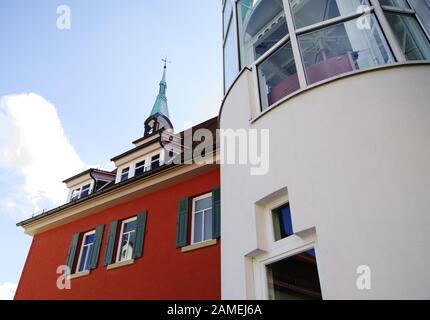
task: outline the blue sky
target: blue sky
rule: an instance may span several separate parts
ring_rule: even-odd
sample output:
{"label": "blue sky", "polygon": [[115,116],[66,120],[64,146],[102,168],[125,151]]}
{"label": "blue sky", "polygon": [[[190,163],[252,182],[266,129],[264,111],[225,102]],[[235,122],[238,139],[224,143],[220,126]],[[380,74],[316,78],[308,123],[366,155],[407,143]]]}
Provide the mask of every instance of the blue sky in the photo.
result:
{"label": "blue sky", "polygon": [[[221,0],[191,0],[183,1],[161,0],[77,0],[61,1],[1,0],[0,5],[0,100],[0,182],[0,253],[3,262],[0,266],[0,286],[6,282],[17,283],[32,239],[14,224],[29,216],[32,212],[58,203],[57,185],[73,171],[89,165],[106,166],[110,158],[130,148],[131,142],[142,135],[144,122],[155,100],[162,71],[161,58],[167,54],[172,63],[168,65],[167,77],[168,85],[167,93],[171,120],[177,130],[182,130],[184,122],[191,121],[195,124],[217,114],[222,96]],[[60,4],[69,5],[71,10],[71,30],[59,30],[56,25],[58,15],[56,11]]]}

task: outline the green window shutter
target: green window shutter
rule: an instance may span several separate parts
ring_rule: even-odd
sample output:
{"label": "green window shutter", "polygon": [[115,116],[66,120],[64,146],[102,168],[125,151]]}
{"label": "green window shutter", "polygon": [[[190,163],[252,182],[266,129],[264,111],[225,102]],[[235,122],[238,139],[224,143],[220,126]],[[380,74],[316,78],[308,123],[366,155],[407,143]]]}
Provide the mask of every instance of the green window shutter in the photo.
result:
{"label": "green window shutter", "polygon": [[220,238],[221,234],[221,218],[220,193],[220,189],[218,188],[212,190],[212,235],[214,239],[219,238]]}
{"label": "green window shutter", "polygon": [[132,258],[135,259],[142,257],[145,233],[147,216],[147,212],[145,211],[139,214],[138,213],[137,220],[136,231],[135,242],[133,250],[133,254]]}
{"label": "green window shutter", "polygon": [[96,229],[95,236],[92,253],[90,260],[89,269],[93,269],[97,268],[98,261],[99,259],[99,255],[101,244],[102,242],[104,229],[104,225],[98,225]]}
{"label": "green window shutter", "polygon": [[115,245],[116,236],[116,232],[118,223],[118,221],[112,221],[109,226],[108,235],[105,253],[103,264],[103,266],[106,266],[111,264],[112,262],[112,258]]}
{"label": "green window shutter", "polygon": [[188,209],[189,199],[190,198],[186,197],[180,200],[178,206],[177,228],[176,243],[176,248],[180,248],[185,246],[187,245],[188,229]]}
{"label": "green window shutter", "polygon": [[[72,273],[72,270],[74,262],[78,244],[80,236],[80,233],[75,233],[72,237],[72,238],[68,253],[66,265],[69,267],[70,273]],[[67,270],[66,273],[68,273]]]}

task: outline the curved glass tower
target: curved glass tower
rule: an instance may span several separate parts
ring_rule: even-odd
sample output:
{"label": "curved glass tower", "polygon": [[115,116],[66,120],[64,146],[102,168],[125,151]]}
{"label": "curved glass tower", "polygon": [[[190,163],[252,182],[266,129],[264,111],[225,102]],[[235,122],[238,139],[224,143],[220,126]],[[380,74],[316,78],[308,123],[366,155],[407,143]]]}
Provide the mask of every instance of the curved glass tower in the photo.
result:
{"label": "curved glass tower", "polygon": [[260,174],[253,174],[254,161],[239,165],[221,164],[222,198],[222,294],[225,299],[261,298],[266,299],[318,298],[329,299],[430,299],[430,276],[426,270],[430,265],[430,258],[424,254],[430,241],[430,203],[427,198],[430,187],[430,85],[430,1],[422,0],[223,0],[224,98],[220,113],[220,129],[267,131],[269,142],[259,160],[268,164]]}
{"label": "curved glass tower", "polygon": [[258,80],[261,109],[266,109],[287,96],[316,83],[344,74],[398,62],[430,60],[430,4],[422,0],[283,0],[226,0],[223,5],[224,47],[224,87],[226,93],[240,70],[246,67],[258,69]]}

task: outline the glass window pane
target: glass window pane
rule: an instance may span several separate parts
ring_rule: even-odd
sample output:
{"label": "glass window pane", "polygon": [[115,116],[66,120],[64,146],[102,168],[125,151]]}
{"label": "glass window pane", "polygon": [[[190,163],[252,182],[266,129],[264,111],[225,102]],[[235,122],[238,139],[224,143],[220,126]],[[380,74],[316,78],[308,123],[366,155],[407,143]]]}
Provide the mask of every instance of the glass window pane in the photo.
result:
{"label": "glass window pane", "polygon": [[224,91],[227,92],[228,88],[231,86],[237,75],[239,71],[238,56],[238,50],[237,52],[235,25],[232,23],[228,31],[225,44],[224,51]]}
{"label": "glass window pane", "polygon": [[151,165],[151,170],[152,170],[156,169],[160,167],[160,163],[158,159],[157,161],[152,162]]}
{"label": "glass window pane", "polygon": [[204,212],[204,240],[208,240],[212,239],[212,211],[211,209]]}
{"label": "glass window pane", "polygon": [[340,74],[395,62],[387,43],[377,22],[373,15],[367,15],[369,28],[357,28],[357,26],[362,24],[362,17],[299,36],[298,39],[308,83],[311,84]]}
{"label": "glass window pane", "polygon": [[224,37],[227,30],[229,21],[231,17],[233,9],[233,5],[232,1],[234,0],[226,0],[223,15],[223,23]]}
{"label": "glass window pane", "polygon": [[290,0],[290,5],[292,10],[296,28],[300,28],[331,19],[337,17],[356,13],[362,5],[369,5],[368,0]]}
{"label": "glass window pane", "polygon": [[71,201],[74,201],[78,199],[80,194],[80,190],[78,189],[74,190],[73,191],[71,197]]}
{"label": "glass window pane", "polygon": [[317,264],[315,257],[307,253],[303,253],[296,255],[271,264],[267,266],[267,277],[268,283],[269,299],[274,300],[320,300],[322,297],[319,278]]}
{"label": "glass window pane", "polygon": [[276,242],[287,237],[293,234],[292,222],[291,215],[290,206],[291,205],[287,204],[283,206],[276,209],[272,211],[272,217],[274,229],[274,236]]}
{"label": "glass window pane", "polygon": [[88,251],[88,246],[84,246],[82,250],[82,254],[80,260],[80,262],[78,268],[78,272],[81,272],[85,270],[85,262]]}
{"label": "glass window pane", "polygon": [[292,235],[294,233],[293,231],[291,213],[289,204],[279,209],[279,213],[281,217],[282,221],[281,229],[283,234],[285,237],[288,236]]}
{"label": "glass window pane", "polygon": [[90,185],[85,185],[87,186],[83,186],[82,189],[80,196],[80,198],[82,198],[88,196],[90,191]]}
{"label": "glass window pane", "polygon": [[135,220],[125,223],[123,231],[124,233],[127,232],[134,231],[136,228],[136,224],[137,224],[136,220]]}
{"label": "glass window pane", "polygon": [[159,154],[157,155],[152,156],[151,161],[151,169],[155,169],[159,167],[160,165],[160,156]]}
{"label": "glass window pane", "polygon": [[85,237],[84,245],[85,244],[95,243],[94,242],[95,236],[94,232],[93,234],[90,234]]}
{"label": "glass window pane", "polygon": [[83,198],[89,195],[89,189],[84,189],[86,190],[82,190],[80,197],[81,198]]}
{"label": "glass window pane", "polygon": [[122,170],[121,175],[121,181],[124,181],[128,179],[129,168],[126,168]]}
{"label": "glass window pane", "polygon": [[200,211],[206,209],[211,208],[212,204],[212,197],[210,196],[196,201],[195,204],[195,211]]}
{"label": "glass window pane", "polygon": [[135,176],[139,176],[143,174],[145,170],[145,169],[144,165],[143,167],[136,168],[135,171]]}
{"label": "glass window pane", "polygon": [[194,214],[194,236],[193,241],[194,243],[201,242],[202,240],[202,227],[203,219],[202,212],[201,212]]}
{"label": "glass window pane", "polygon": [[93,249],[93,244],[92,244],[88,246],[87,255],[86,254],[85,265],[84,270],[88,270],[89,269],[90,261]]}
{"label": "glass window pane", "polygon": [[145,172],[145,160],[144,160],[142,161],[141,161],[137,163],[136,162],[136,166],[134,170],[134,175],[137,176],[138,176]]}
{"label": "glass window pane", "polygon": [[279,49],[258,66],[258,73],[260,94],[262,109],[263,110],[284,97],[298,90],[300,87],[295,64],[291,46],[289,42]]}
{"label": "glass window pane", "polygon": [[415,9],[416,13],[427,30],[430,35],[430,0],[409,0],[410,3],[414,9]]}
{"label": "glass window pane", "polygon": [[315,249],[313,249],[315,248],[311,249],[307,251],[306,250],[306,254],[310,256],[315,258],[316,256]]}
{"label": "glass window pane", "polygon": [[128,233],[124,233],[126,234],[123,234],[121,239],[120,248],[119,247],[120,252],[119,261],[128,260],[132,258],[132,248],[129,240],[130,236]]}
{"label": "glass window pane", "polygon": [[423,30],[416,19],[412,16],[399,14],[390,13],[386,12],[386,17],[394,32],[401,48],[408,60],[421,60],[430,59],[430,43]]}
{"label": "glass window pane", "polygon": [[238,2],[239,36],[239,40],[241,48],[241,60],[243,66],[250,65],[261,56],[286,35],[288,34],[288,29],[285,17],[284,7],[282,1],[272,0],[259,1],[251,0],[242,0]]}
{"label": "glass window pane", "polygon": [[[406,0],[379,0],[380,4],[383,5],[396,7],[409,9],[410,8]],[[424,0],[420,0],[418,1],[422,1]]]}
{"label": "glass window pane", "polygon": [[130,260],[132,256],[130,255],[132,254],[135,242],[136,232],[134,231],[130,233],[129,240],[129,244],[130,258]]}

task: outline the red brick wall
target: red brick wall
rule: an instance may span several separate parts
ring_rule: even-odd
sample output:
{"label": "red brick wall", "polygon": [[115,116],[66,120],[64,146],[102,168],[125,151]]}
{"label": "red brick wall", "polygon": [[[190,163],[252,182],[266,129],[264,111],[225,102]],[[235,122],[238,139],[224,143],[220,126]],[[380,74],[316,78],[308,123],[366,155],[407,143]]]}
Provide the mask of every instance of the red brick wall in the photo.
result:
{"label": "red brick wall", "polygon": [[[220,244],[185,253],[176,248],[176,225],[178,200],[183,197],[203,194],[220,185],[219,169],[210,172],[163,190],[108,209],[63,226],[38,234],[34,238],[17,290],[15,299],[220,299]],[[114,220],[121,220],[135,215],[135,214],[147,209],[148,214],[143,254],[142,258],[135,260],[134,264],[116,269],[108,270],[102,266],[106,245],[109,223]],[[58,290],[56,284],[58,275],[56,271],[58,266],[66,263],[67,255],[72,236],[76,232],[86,232],[101,224],[105,224],[105,228],[98,266],[90,275],[71,280],[71,290]]]}

